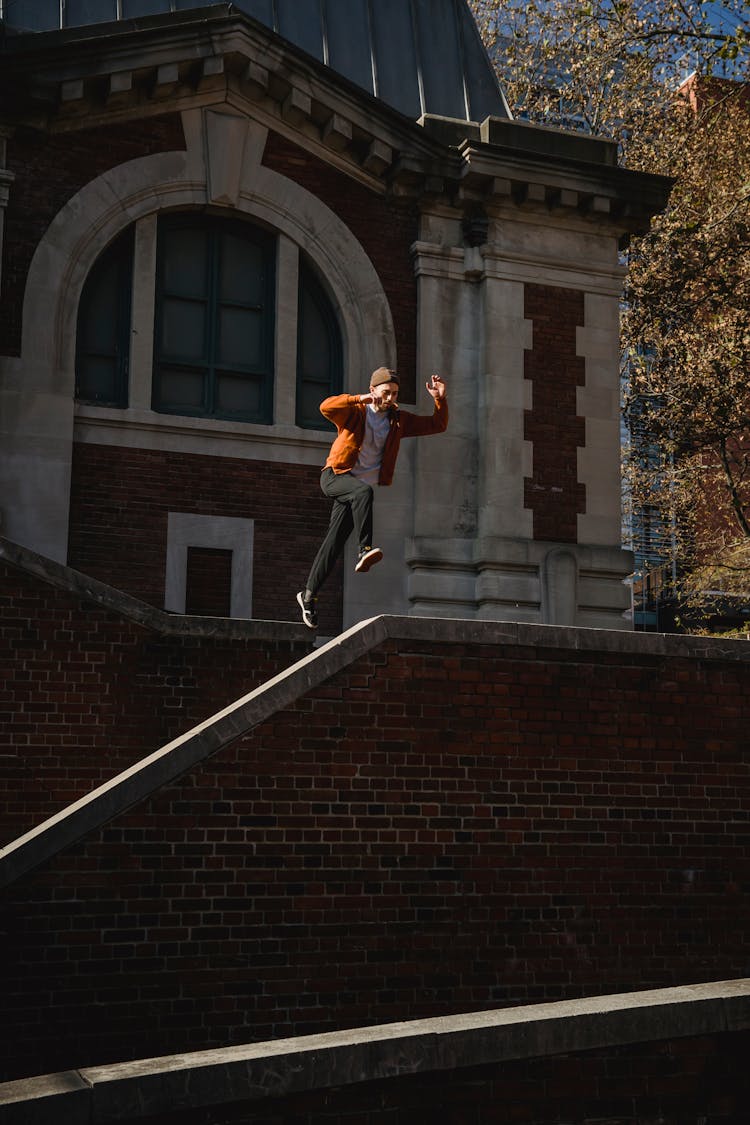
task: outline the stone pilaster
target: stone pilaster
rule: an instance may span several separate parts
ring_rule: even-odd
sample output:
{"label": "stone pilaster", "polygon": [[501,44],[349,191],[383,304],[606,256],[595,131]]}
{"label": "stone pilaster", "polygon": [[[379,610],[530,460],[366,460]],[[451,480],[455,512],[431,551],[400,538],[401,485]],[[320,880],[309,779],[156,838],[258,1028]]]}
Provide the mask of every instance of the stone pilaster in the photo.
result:
{"label": "stone pilaster", "polygon": [[447,212],[423,219],[422,238],[413,249],[419,286],[419,375],[440,369],[448,380],[451,417],[449,432],[436,441],[419,442],[415,455],[414,537],[406,544],[410,613],[627,629],[624,579],[631,570],[631,556],[620,549],[619,446],[617,431],[617,296],[621,279],[610,240],[528,218],[512,226],[496,217],[489,227],[490,241],[482,247],[460,246],[460,231]]}

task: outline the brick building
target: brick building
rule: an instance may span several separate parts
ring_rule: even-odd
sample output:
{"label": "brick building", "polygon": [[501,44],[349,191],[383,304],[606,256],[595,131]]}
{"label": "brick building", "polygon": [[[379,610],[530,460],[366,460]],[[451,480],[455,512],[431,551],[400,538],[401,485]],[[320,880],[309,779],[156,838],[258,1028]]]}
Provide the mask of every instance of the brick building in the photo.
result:
{"label": "brick building", "polygon": [[[113,23],[22,32],[23,3],[7,7],[0,70],[2,538],[0,542],[0,786],[3,1027],[0,1120],[108,1120],[102,1072],[23,1083],[43,1071],[112,1064],[119,1120],[158,1118],[148,1092],[119,1081],[121,1063],[167,1052],[207,1052],[397,1020],[445,1016],[594,995],[581,1035],[553,1037],[556,1062],[499,1051],[492,1018],[458,1068],[445,1056],[439,1081],[411,1074],[414,1055],[373,1046],[351,1101],[337,1089],[269,1109],[267,1120],[414,1120],[411,1107],[429,1104],[435,1121],[503,1119],[568,1120],[581,1104],[596,1118],[626,1103],[675,1123],[744,1098],[744,1072],[733,1063],[747,1044],[746,987],[713,989],[711,1016],[633,1030],[596,1008],[603,992],[694,984],[746,975],[749,659],[742,645],[628,635],[622,579],[631,563],[620,547],[617,332],[621,241],[665,201],[666,181],[621,170],[608,142],[512,122],[462,0],[259,1],[136,17],[169,4],[120,2]],[[330,438],[315,410],[327,389],[357,390],[381,361],[400,368],[404,403],[429,410],[421,384],[435,368],[448,379],[452,421],[446,435],[406,446],[378,528],[387,559],[363,581],[341,568],[321,609],[324,630],[346,634],[313,651],[309,631],[287,620],[328,513],[316,480]],[[254,1107],[202,1112],[199,1096],[180,1120],[263,1120]],[[431,1073],[432,1028],[412,1045]],[[240,1096],[221,1061],[221,1102]],[[614,626],[616,633],[539,625]],[[186,1104],[170,1085],[168,1115]]]}
{"label": "brick building", "polygon": [[258,2],[158,13],[167,2],[112,6],[113,23],[86,24],[86,6],[66,5],[68,27],[54,28],[58,5],[6,5],[0,52],[0,235],[2,242],[0,352],[2,520],[7,537],[166,609],[281,620],[295,616],[294,599],[328,516],[316,481],[329,439],[316,405],[331,390],[359,391],[380,363],[400,368],[403,402],[428,413],[424,379],[438,369],[450,385],[451,425],[440,439],[405,444],[395,485],[375,513],[386,561],[364,580],[342,567],[320,605],[325,632],[378,612],[627,627],[622,579],[632,567],[620,544],[617,398],[618,240],[643,227],[665,198],[666,182],[618,168],[611,143],[511,121],[464,0],[305,4]]}
{"label": "brick building", "polygon": [[[746,935],[750,921],[749,646],[735,641],[480,621],[382,617],[362,623],[313,651],[304,625],[195,618],[164,613],[0,539],[0,652],[14,657],[0,662],[0,980],[4,1009],[0,1038],[0,1120],[4,1124],[111,1120],[88,1112],[111,1105],[114,1120],[148,1119],[161,1108],[251,1098],[243,1114],[183,1116],[180,1121],[413,1122],[422,1103],[427,1121],[580,1121],[736,1125],[747,1118],[746,1055],[750,1000],[749,976]],[[630,998],[636,1025],[617,1017],[624,1000],[607,994],[667,988],[696,1013],[685,1021],[662,996]],[[414,1028],[415,1042],[403,1047],[404,1021],[447,1019],[469,1040],[462,1054],[442,1053],[449,1025]],[[577,1023],[575,1002],[587,996],[588,1022]],[[313,1100],[289,1104],[283,1095],[308,1090]],[[252,1098],[282,1098],[265,1112]],[[23,1079],[60,1070],[55,1082]],[[297,1036],[332,1036],[306,1045]]]}

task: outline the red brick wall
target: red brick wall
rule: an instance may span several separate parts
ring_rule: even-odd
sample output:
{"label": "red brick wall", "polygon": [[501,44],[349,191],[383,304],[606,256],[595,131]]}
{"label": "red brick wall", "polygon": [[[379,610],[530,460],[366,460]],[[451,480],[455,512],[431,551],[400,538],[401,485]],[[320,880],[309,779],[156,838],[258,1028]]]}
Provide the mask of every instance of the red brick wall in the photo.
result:
{"label": "red brick wall", "polygon": [[535,539],[568,542],[577,542],[577,515],[586,511],[585,485],[578,483],[577,449],[585,445],[585,421],[577,415],[576,388],[585,382],[584,360],[576,355],[576,327],[584,324],[584,293],[575,290],[526,284],[524,316],[533,322],[533,350],[525,352],[525,378],[532,381],[532,408],[525,416],[524,438],[533,443],[533,476],[525,479],[525,507],[533,511],[533,535]]}
{"label": "red brick wall", "polygon": [[206,616],[231,617],[231,586],[232,550],[193,547],[187,546],[185,613]]}
{"label": "red brick wall", "polygon": [[185,150],[185,141],[179,114],[168,114],[140,121],[56,134],[50,134],[25,128],[17,129],[7,143],[7,166],[16,178],[11,188],[5,220],[0,308],[0,354],[20,355],[22,306],[27,274],[34,251],[51,221],[61,209],[83,186],[108,170],[135,158],[163,151]]}
{"label": "red brick wall", "polygon": [[61,592],[0,561],[0,843],[5,844],[65,806],[301,658],[310,646],[280,642],[161,636],[77,596]]}
{"label": "red brick wall", "polygon": [[[269,132],[263,159],[263,164],[298,183],[327,204],[356,236],[372,261],[385,291],[393,317],[401,383],[401,396],[404,401],[418,401],[418,385],[415,378],[416,355],[417,289],[410,249],[418,235],[418,211],[414,201],[375,194],[362,185],[310,155],[296,145],[275,133]],[[367,369],[354,375],[362,380],[361,389],[366,389],[366,382],[372,370],[384,363],[388,357],[374,355],[366,359]]]}
{"label": "red brick wall", "polygon": [[750,763],[745,750],[750,711],[750,666],[744,663],[520,647],[389,641],[263,724],[184,779],[120,818],[4,893],[3,993],[13,1033],[6,1066],[16,1074],[462,1010],[742,976],[747,973],[750,879]]}
{"label": "red brick wall", "polygon": [[[168,511],[254,519],[253,615],[256,619],[296,621],[300,617],[294,596],[303,585],[329,519],[330,503],[320,492],[318,467],[173,453],[77,443],[74,447],[68,563],[77,569],[160,608],[164,605]],[[323,634],[340,632],[342,616],[342,566],[341,562],[319,596],[320,626]]]}

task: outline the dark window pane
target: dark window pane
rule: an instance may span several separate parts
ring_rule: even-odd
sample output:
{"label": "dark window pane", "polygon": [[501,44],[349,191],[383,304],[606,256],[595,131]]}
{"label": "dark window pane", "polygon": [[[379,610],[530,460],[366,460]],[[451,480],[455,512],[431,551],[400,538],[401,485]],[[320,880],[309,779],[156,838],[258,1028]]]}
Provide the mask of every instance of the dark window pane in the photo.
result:
{"label": "dark window pane", "polygon": [[76,397],[81,401],[120,407],[127,405],[127,391],[130,333],[130,302],[132,278],[133,233],[131,228],[118,238],[98,259],[85,282],[79,303],[76,344]]}
{"label": "dark window pane", "polygon": [[263,303],[265,285],[264,270],[264,253],[262,247],[236,235],[226,234],[221,238],[221,257],[219,277],[219,301],[259,306]]}
{"label": "dark window pane", "polygon": [[[153,402],[156,410],[196,413],[263,423],[272,421],[273,375],[275,238],[250,224],[206,216],[178,214],[160,219],[157,254],[156,320],[158,327],[155,346]],[[175,384],[175,370],[182,367],[195,369],[179,376],[190,384],[188,390]],[[194,373],[199,368],[202,385],[199,395]]]}
{"label": "dark window pane", "polygon": [[298,425],[311,428],[326,428],[331,425],[323,419],[319,411],[319,403],[327,396],[340,392],[342,384],[342,357],[343,351],[340,331],[333,306],[324,288],[307,262],[301,258],[298,316],[297,400],[296,407],[296,420]]}
{"label": "dark window pane", "polygon": [[83,356],[79,361],[77,377],[78,388],[77,393],[79,400],[94,403],[111,405],[114,395],[113,389],[116,385],[116,362],[114,358]]}
{"label": "dark window pane", "polygon": [[207,231],[200,229],[179,226],[171,229],[167,227],[160,244],[162,276],[165,291],[176,296],[202,298],[206,296],[207,286]]}
{"label": "dark window pane", "polygon": [[161,389],[161,400],[164,405],[188,408],[192,411],[201,410],[204,406],[205,375],[201,372],[168,369],[161,373],[160,385]]}
{"label": "dark window pane", "polygon": [[85,295],[86,315],[81,324],[79,344],[85,352],[95,352],[114,356],[117,350],[118,310],[118,295],[119,263],[116,255],[104,255],[96,265],[87,285]]}
{"label": "dark window pane", "polygon": [[201,360],[205,358],[205,325],[206,313],[205,306],[199,302],[170,299],[164,301],[162,309],[162,321],[161,342],[163,354],[171,358]]}
{"label": "dark window pane", "polygon": [[217,378],[217,408],[220,413],[231,414],[241,414],[253,417],[261,417],[263,412],[262,407],[262,383],[260,379],[249,377],[240,377],[223,374]]}
{"label": "dark window pane", "polygon": [[219,312],[219,343],[217,355],[218,362],[224,365],[257,367],[262,363],[263,353],[263,321],[260,312],[233,308],[221,308]]}
{"label": "dark window pane", "polygon": [[229,617],[231,612],[231,584],[232,550],[227,550],[196,547],[187,547],[186,597],[185,612],[192,615]]}
{"label": "dark window pane", "polygon": [[328,383],[330,380],[332,343],[330,325],[330,316],[326,317],[319,303],[312,294],[305,294],[302,368],[305,379],[312,379]]}
{"label": "dark window pane", "polygon": [[328,395],[328,387],[321,389],[317,384],[303,382],[299,384],[297,399],[297,416],[298,424],[309,427],[324,429],[327,425],[326,419],[321,415],[319,408],[320,404]]}

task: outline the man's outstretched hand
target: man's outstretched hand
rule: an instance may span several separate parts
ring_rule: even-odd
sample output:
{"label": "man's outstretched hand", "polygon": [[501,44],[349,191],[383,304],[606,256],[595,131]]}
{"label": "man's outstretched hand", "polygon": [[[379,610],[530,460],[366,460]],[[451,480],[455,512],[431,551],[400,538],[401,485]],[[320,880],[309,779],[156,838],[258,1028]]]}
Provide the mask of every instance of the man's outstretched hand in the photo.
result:
{"label": "man's outstretched hand", "polygon": [[433,374],[430,380],[426,384],[427,392],[436,400],[445,398],[446,390],[445,383],[439,375]]}

